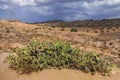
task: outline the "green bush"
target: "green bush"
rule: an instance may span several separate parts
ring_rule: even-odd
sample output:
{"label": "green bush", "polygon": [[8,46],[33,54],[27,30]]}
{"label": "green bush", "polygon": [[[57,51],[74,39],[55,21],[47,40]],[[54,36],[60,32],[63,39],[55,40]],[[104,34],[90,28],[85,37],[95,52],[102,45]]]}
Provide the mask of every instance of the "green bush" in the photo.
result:
{"label": "green bush", "polygon": [[71,28],[71,32],[77,32],[77,29],[75,28]]}
{"label": "green bush", "polygon": [[35,40],[35,41],[30,42],[26,48],[21,49],[17,49],[16,51],[16,55],[10,55],[6,58],[5,62],[9,63],[11,68],[15,69],[16,70],[24,73],[28,73],[33,71],[44,70],[42,69],[56,68],[60,69],[64,68],[71,69],[76,69],[81,70],[85,72],[93,72],[91,73],[99,72],[103,74],[108,73],[111,69],[111,64],[108,60],[101,56],[97,54],[88,52],[82,51],[81,50],[76,48],[72,48],[72,46],[71,45],[64,42],[58,40],[46,41],[40,42]]}

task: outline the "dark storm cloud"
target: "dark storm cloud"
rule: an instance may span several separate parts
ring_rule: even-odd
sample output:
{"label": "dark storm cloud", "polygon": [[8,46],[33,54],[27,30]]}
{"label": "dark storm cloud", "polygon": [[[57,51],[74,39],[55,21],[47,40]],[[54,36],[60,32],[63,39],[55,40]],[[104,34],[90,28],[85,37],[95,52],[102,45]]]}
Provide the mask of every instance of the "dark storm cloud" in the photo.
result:
{"label": "dark storm cloud", "polygon": [[33,22],[34,21],[42,21],[54,19],[60,19],[68,21],[82,19],[82,20],[87,19],[95,19],[112,18],[119,18],[120,16],[120,0],[0,0],[0,19],[20,19],[20,20]]}

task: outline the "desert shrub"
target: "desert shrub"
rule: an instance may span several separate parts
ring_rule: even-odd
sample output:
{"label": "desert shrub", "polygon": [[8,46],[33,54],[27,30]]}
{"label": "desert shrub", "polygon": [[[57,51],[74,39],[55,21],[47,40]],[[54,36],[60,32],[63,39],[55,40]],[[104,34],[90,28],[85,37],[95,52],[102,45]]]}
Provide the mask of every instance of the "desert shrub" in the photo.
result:
{"label": "desert shrub", "polygon": [[95,31],[95,33],[98,33],[98,31]]}
{"label": "desert shrub", "polygon": [[112,29],[112,31],[115,31],[115,29]]}
{"label": "desert shrub", "polygon": [[120,52],[118,55],[119,59],[120,57]]}
{"label": "desert shrub", "polygon": [[107,29],[112,29],[112,27],[107,27]]}
{"label": "desert shrub", "polygon": [[101,27],[100,30],[103,31],[104,29],[104,27]]}
{"label": "desert shrub", "polygon": [[109,30],[106,31],[109,32]]}
{"label": "desert shrub", "polygon": [[103,29],[101,32],[102,33],[104,33]]}
{"label": "desert shrub", "polygon": [[47,28],[50,30],[52,30],[52,28]]}
{"label": "desert shrub", "polygon": [[52,26],[54,25],[50,26],[53,28],[57,26]]}
{"label": "desert shrub", "polygon": [[89,30],[86,31],[89,32]]}
{"label": "desert shrub", "polygon": [[119,27],[116,27],[116,29],[119,29]]}
{"label": "desert shrub", "polygon": [[9,33],[10,33],[10,29],[8,28],[6,28],[6,32]]}
{"label": "desert shrub", "polygon": [[84,72],[90,72],[92,73],[99,72],[103,74],[109,73],[111,69],[111,63],[105,58],[104,57],[94,53],[82,51],[82,50],[76,48],[72,48],[72,46],[70,44],[63,42],[59,40],[45,41],[41,42],[34,40],[28,44],[26,48],[21,49],[21,48],[16,50],[16,55],[10,55],[6,58],[5,62],[9,63],[11,68],[24,73],[28,73],[29,72],[41,70],[51,68],[56,68],[60,69],[64,68],[71,69],[75,69],[82,70]]}
{"label": "desert shrub", "polygon": [[77,32],[77,29],[75,28],[71,28],[71,32]]}

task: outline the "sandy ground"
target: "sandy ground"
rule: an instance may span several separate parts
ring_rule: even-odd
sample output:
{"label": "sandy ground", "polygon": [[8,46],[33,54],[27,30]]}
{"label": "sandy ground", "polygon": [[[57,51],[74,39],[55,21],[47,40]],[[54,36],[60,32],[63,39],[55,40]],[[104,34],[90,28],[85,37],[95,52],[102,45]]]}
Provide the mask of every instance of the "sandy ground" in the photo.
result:
{"label": "sandy ground", "polygon": [[[95,47],[95,49],[87,46],[89,45],[84,44],[81,44],[83,40],[83,43],[86,39],[87,41],[91,39],[91,37],[95,38],[99,37],[104,38],[105,36],[105,40],[107,40],[106,37],[110,38],[110,41],[113,37],[113,40],[117,38],[119,41],[120,37],[120,30],[119,32],[114,34],[112,33],[103,34],[105,35],[100,37],[98,33],[82,32],[82,30],[75,33],[74,32],[70,32],[70,29],[64,29],[67,31],[61,31],[61,29],[57,28],[51,28],[51,30],[49,30],[49,27],[42,28],[44,27],[42,26],[32,25],[24,24],[26,23],[17,22],[1,21],[2,27],[0,27],[0,51],[0,80],[120,80],[120,69],[116,71],[118,71],[118,73],[117,74],[114,70],[111,76],[102,76],[99,74],[97,74],[93,75],[84,73],[78,70],[72,70],[64,69],[60,70],[50,69],[42,71],[36,72],[34,72],[30,74],[19,74],[15,71],[10,69],[8,64],[3,63],[4,60],[6,56],[7,56],[11,53],[10,52],[9,49],[13,49],[17,47],[24,47],[25,44],[30,40],[36,38],[34,39],[43,40],[48,40],[54,38],[59,38],[63,40],[70,41],[74,42],[75,46],[74,47],[78,46],[82,48],[83,47],[84,50],[95,51],[99,52],[100,53],[104,52],[105,53],[109,53],[108,56],[111,53],[103,51],[98,48],[99,50]],[[118,43],[115,42],[115,45],[119,47]],[[4,53],[2,52],[8,51],[10,53]],[[83,46],[81,45],[85,45]],[[109,51],[111,51],[110,49]],[[116,47],[115,48],[116,50]]]}
{"label": "sandy ground", "polygon": [[61,70],[51,69],[46,70],[37,72],[34,72],[30,74],[19,74],[15,72],[17,71],[11,70],[12,69],[8,68],[8,64],[3,63],[4,60],[7,55],[8,57],[8,53],[3,53],[1,54],[0,55],[0,80],[120,80],[120,73],[116,73],[110,76],[103,76],[99,74],[92,75],[90,74],[84,73],[78,70],[71,70],[65,69]]}

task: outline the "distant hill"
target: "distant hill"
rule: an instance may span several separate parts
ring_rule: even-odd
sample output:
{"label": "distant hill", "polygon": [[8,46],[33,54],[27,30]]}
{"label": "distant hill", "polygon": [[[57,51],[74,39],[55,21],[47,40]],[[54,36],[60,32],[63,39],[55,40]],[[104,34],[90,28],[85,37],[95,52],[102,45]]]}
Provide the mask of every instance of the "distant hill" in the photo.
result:
{"label": "distant hill", "polygon": [[68,23],[68,26],[73,27],[71,26],[78,27],[115,27],[120,26],[120,18],[118,19],[109,19],[95,20],[88,20],[80,21],[82,20],[73,21]]}
{"label": "distant hill", "polygon": [[32,24],[43,24],[51,26],[59,26],[61,22],[62,23],[65,23],[67,27],[120,27],[120,18],[115,18],[117,19],[109,19],[95,20],[90,19],[92,20],[79,20],[68,22],[67,22],[60,20],[54,20],[42,22],[37,22]]}

